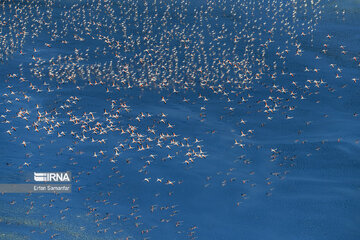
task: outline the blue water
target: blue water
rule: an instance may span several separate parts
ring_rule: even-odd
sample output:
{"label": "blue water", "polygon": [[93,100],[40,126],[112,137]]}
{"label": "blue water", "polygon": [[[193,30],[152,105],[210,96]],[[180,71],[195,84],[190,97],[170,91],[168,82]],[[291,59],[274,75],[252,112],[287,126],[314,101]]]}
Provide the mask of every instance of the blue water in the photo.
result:
{"label": "blue water", "polygon": [[300,239],[360,240],[360,163],[358,158],[360,135],[359,115],[360,111],[360,28],[357,22],[360,15],[360,0],[331,1],[324,0],[304,1],[263,0],[259,1],[87,1],[7,1],[0,3],[1,42],[0,55],[1,113],[0,122],[0,183],[33,183],[33,172],[72,172],[72,194],[15,194],[5,193],[0,196],[0,239]]}

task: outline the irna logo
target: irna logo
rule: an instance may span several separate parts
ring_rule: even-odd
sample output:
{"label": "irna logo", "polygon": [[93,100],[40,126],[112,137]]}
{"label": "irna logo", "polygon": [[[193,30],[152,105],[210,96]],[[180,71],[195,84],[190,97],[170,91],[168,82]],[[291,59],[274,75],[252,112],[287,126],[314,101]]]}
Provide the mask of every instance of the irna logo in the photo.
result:
{"label": "irna logo", "polygon": [[40,173],[34,172],[34,180],[38,182],[70,182],[70,172],[66,172],[50,173],[51,172]]}

